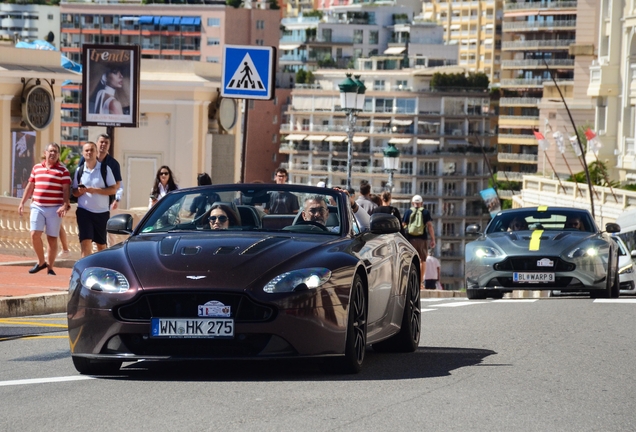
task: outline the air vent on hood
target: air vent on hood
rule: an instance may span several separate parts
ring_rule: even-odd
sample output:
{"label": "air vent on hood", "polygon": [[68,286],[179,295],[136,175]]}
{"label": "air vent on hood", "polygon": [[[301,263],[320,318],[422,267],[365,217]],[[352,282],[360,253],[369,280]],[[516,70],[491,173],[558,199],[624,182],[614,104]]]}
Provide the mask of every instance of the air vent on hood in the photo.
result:
{"label": "air vent on hood", "polygon": [[229,246],[223,246],[219,248],[214,252],[214,255],[230,254],[237,250],[238,248],[239,247]]}
{"label": "air vent on hood", "polygon": [[168,236],[161,240],[160,245],[160,255],[171,255],[175,253],[177,244],[181,237],[175,236]]}
{"label": "air vent on hood", "polygon": [[181,255],[195,255],[199,253],[202,249],[201,246],[198,246],[194,247],[185,247],[181,249]]}
{"label": "air vent on hood", "polygon": [[278,243],[288,239],[277,237],[268,237],[253,244],[240,253],[241,255],[248,254],[255,254],[260,252]]}

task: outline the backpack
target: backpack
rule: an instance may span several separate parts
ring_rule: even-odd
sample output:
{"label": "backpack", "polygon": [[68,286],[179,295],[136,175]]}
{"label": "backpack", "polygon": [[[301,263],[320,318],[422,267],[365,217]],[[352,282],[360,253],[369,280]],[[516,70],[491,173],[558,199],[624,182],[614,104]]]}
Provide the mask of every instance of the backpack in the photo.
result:
{"label": "backpack", "polygon": [[[100,172],[105,186],[108,187],[107,180],[107,172],[108,167],[105,163],[101,163],[100,168]],[[83,174],[84,170],[84,162],[78,166],[76,171],[78,182],[81,182],[81,178]],[[109,196],[109,207],[114,202],[115,198],[115,194]],[[71,195],[71,202],[77,202],[77,198]]]}
{"label": "backpack", "polygon": [[414,236],[422,236],[424,233],[424,227],[425,225],[423,219],[423,208],[419,208],[411,207],[411,214],[409,218],[409,222],[407,227],[407,231],[409,235]]}

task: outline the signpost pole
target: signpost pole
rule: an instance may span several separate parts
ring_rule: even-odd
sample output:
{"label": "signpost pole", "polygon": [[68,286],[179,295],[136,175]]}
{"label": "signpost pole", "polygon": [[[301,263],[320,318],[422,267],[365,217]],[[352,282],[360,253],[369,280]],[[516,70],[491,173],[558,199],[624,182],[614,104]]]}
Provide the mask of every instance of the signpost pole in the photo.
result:
{"label": "signpost pole", "polygon": [[249,105],[247,99],[243,99],[243,112],[242,133],[242,137],[241,160],[240,183],[245,183],[245,169],[246,165],[245,161],[246,157],[247,139],[247,133],[248,115]]}

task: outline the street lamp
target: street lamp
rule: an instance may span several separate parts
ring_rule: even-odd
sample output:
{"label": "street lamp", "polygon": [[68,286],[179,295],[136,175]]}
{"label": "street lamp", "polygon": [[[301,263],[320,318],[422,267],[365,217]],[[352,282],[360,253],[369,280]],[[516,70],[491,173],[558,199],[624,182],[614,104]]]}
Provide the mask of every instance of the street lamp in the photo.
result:
{"label": "street lamp", "polygon": [[384,169],[389,172],[389,180],[387,186],[389,192],[392,192],[394,186],[393,177],[395,172],[399,170],[399,160],[400,152],[393,143],[388,143],[388,147],[385,148],[383,152]]}
{"label": "street lamp", "polygon": [[341,104],[341,109],[347,113],[348,124],[347,127],[348,145],[347,162],[347,189],[351,189],[352,164],[353,142],[353,138],[356,120],[356,115],[358,111],[362,111],[364,107],[365,92],[366,88],[363,83],[359,80],[360,76],[355,76],[355,80],[351,78],[352,74],[348,73],[345,80],[338,85],[340,90]]}

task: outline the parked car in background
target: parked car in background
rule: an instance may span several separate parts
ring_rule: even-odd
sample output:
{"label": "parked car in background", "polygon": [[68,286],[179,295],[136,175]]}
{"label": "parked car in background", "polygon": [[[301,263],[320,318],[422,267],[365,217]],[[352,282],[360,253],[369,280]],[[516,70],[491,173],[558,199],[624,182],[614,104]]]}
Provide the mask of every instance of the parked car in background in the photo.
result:
{"label": "parked car in background", "polygon": [[499,298],[514,290],[557,290],[563,293],[574,292],[586,292],[592,297],[619,297],[618,254],[619,247],[610,234],[620,232],[620,226],[614,223],[607,223],[605,231],[601,231],[588,211],[574,208],[541,206],[498,211],[482,233],[479,225],[469,225],[465,233],[479,236],[476,240],[467,244],[465,250],[465,272],[467,295],[469,299]]}
{"label": "parked car in background", "polygon": [[636,294],[636,274],[634,266],[634,259],[636,256],[636,250],[629,251],[623,240],[617,236],[613,236],[613,238],[619,246],[619,264],[620,294]]}

